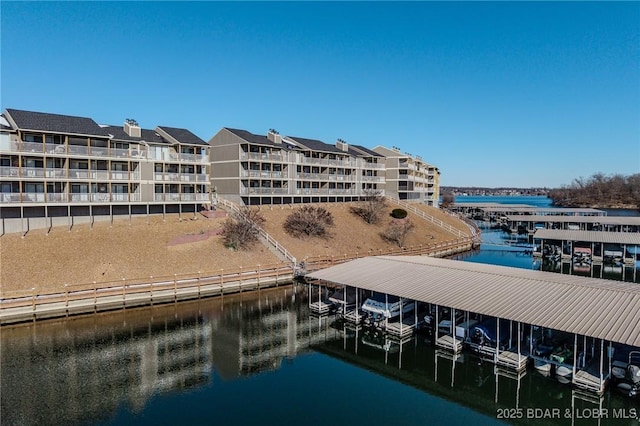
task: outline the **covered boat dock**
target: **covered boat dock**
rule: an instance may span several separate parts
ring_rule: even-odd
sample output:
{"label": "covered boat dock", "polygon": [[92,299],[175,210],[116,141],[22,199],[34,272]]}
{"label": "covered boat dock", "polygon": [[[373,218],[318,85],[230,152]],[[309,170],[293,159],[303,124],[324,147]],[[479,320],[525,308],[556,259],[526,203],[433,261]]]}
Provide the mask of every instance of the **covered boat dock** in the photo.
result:
{"label": "covered boat dock", "polygon": [[566,258],[571,258],[575,256],[577,248],[589,249],[593,261],[610,261],[633,264],[637,260],[638,250],[640,246],[640,233],[627,232],[584,231],[572,230],[538,229],[533,236],[535,250],[533,255],[543,255],[550,247],[561,249],[561,257]]}
{"label": "covered boat dock", "polygon": [[[612,344],[622,344],[640,348],[640,323],[637,316],[640,311],[640,286],[631,283],[564,275],[554,273],[418,256],[382,256],[359,259],[309,274],[307,278],[321,282],[378,292],[437,306],[445,306],[452,309],[497,319],[495,336],[501,336],[500,328],[509,330],[509,342],[502,344],[497,337],[495,346],[479,344],[481,350],[491,353],[496,364],[505,364],[517,370],[530,359],[570,369],[573,385],[591,391],[601,393],[611,372]],[[545,330],[552,330],[566,334],[565,346],[574,348],[561,353],[542,353],[536,349],[544,345]],[[455,338],[449,343],[455,347]]]}
{"label": "covered boat dock", "polygon": [[503,217],[510,215],[561,216],[587,216],[603,217],[607,215],[606,211],[592,208],[572,208],[550,207],[537,207],[525,204],[476,203],[453,203],[448,209],[454,212],[462,214],[475,219],[492,221],[496,221]]}
{"label": "covered boat dock", "polygon": [[618,232],[627,232],[640,233],[640,217],[636,216],[559,216],[557,215],[535,216],[524,214],[510,214],[501,219],[501,223],[513,232],[517,232],[521,230],[526,230],[531,234],[540,229],[568,230],[591,231]]}

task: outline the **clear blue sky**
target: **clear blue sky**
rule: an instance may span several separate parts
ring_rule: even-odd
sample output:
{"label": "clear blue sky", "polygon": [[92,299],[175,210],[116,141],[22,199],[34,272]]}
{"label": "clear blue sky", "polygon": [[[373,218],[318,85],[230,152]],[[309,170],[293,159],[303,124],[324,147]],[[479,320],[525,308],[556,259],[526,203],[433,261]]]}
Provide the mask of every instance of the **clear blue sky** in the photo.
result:
{"label": "clear blue sky", "polygon": [[100,124],[120,124],[130,116],[147,129],[160,125],[188,128],[206,141],[223,126],[242,128],[261,135],[273,127],[282,134],[313,138],[333,144],[337,138],[366,146],[397,146],[441,168],[443,186],[559,186],[597,172],[629,174],[640,173],[640,2],[612,3],[582,2],[358,3],[82,2],[0,2],[1,10],[1,107],[93,117]]}

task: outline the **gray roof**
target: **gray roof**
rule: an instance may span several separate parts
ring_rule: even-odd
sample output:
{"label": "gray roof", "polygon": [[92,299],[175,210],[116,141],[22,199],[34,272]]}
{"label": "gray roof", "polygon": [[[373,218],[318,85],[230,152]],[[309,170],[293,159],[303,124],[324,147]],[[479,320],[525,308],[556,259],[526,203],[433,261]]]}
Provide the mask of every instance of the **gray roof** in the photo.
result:
{"label": "gray roof", "polygon": [[27,130],[59,133],[77,135],[108,137],[108,132],[90,118],[64,115],[36,112],[12,109],[6,109],[6,115],[10,122],[13,121],[19,130]]}
{"label": "gray roof", "polygon": [[640,216],[572,216],[550,215],[507,215],[508,220],[512,221],[535,222],[547,222],[570,223],[591,223],[615,225],[640,225]]}
{"label": "gray roof", "polygon": [[141,137],[139,138],[129,136],[124,130],[122,126],[107,126],[103,128],[114,137],[113,139],[117,140],[137,142],[146,141],[144,142],[161,143],[167,143],[164,139],[159,136],[154,130],[145,129],[141,129]]}
{"label": "gray roof", "polygon": [[256,135],[252,133],[245,130],[224,127],[226,128],[223,128],[229,131],[239,137],[252,144],[270,146],[281,148],[285,147],[281,144],[277,144],[269,140],[266,135]]}
{"label": "gray roof", "polygon": [[500,212],[507,211],[536,214],[568,214],[585,213],[606,215],[606,211],[602,210],[590,208],[565,208],[543,207],[523,206],[503,205],[501,206],[492,206],[482,207],[482,210],[490,212]]}
{"label": "gray roof", "polygon": [[525,204],[503,204],[495,202],[482,202],[478,203],[468,202],[455,202],[452,207],[473,207],[477,208],[498,207],[503,207],[507,209],[519,207],[526,208],[532,208],[533,206]]}
{"label": "gray roof", "polygon": [[362,151],[362,153],[368,156],[384,158],[384,156],[365,147],[358,145],[349,145],[349,146],[354,148],[355,150]]}
{"label": "gray roof", "polygon": [[592,231],[566,230],[538,229],[535,232],[533,237],[539,239],[547,239],[573,241],[604,243],[612,243],[632,245],[640,245],[640,233],[630,232],[614,232]]}
{"label": "gray roof", "polygon": [[186,129],[180,128],[176,128],[164,126],[158,126],[157,129],[163,131],[176,140],[180,143],[186,144],[199,145],[207,145],[209,144],[194,134],[190,131]]}
{"label": "gray roof", "polygon": [[390,294],[410,299],[520,322],[640,347],[640,288],[638,284],[483,264],[419,256],[383,256],[362,258],[308,274],[309,278]]}
{"label": "gray roof", "polygon": [[288,136],[287,138],[292,140],[301,145],[313,151],[316,151],[332,153],[338,153],[348,155],[348,153],[339,149],[335,145],[330,145],[318,140],[302,138],[298,137]]}

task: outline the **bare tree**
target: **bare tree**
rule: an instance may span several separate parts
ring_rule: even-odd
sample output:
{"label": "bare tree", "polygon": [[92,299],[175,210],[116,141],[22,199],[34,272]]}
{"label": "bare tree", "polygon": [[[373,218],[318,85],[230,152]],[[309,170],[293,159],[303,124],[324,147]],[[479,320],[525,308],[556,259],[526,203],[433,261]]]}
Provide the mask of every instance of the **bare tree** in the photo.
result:
{"label": "bare tree", "polygon": [[408,218],[401,220],[392,220],[387,227],[385,231],[381,236],[386,240],[394,243],[400,247],[403,247],[407,236],[414,227],[413,223]]}
{"label": "bare tree", "polygon": [[304,206],[295,210],[288,216],[283,225],[286,232],[295,237],[299,238],[305,236],[310,236],[327,237],[329,228],[333,226],[334,222],[332,213],[322,207]]}
{"label": "bare tree", "polygon": [[241,209],[241,212],[229,218],[224,222],[221,234],[224,239],[224,245],[235,250],[246,250],[251,248],[258,238],[260,227],[265,223],[265,218],[259,210],[246,207]]}
{"label": "bare tree", "polygon": [[442,194],[442,202],[441,206],[444,208],[448,208],[449,207],[453,204],[455,203],[455,196],[453,192],[447,192]]}
{"label": "bare tree", "polygon": [[351,208],[351,212],[361,217],[366,222],[373,225],[379,221],[386,207],[386,200],[380,191],[370,190],[365,193],[364,200],[358,203],[358,205]]}

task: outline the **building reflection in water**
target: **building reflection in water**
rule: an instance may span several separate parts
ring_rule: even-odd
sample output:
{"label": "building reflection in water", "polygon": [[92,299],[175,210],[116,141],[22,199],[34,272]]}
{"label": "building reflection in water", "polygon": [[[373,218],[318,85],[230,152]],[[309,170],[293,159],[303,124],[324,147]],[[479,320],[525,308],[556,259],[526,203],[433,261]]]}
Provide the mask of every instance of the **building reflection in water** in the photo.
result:
{"label": "building reflection in water", "polygon": [[[467,354],[454,357],[436,350],[425,342],[425,336],[418,336],[399,341],[336,321],[335,317],[314,317],[309,314],[306,287],[298,285],[219,298],[106,313],[82,317],[2,328],[0,335],[0,407],[2,424],[80,424],[112,419],[124,405],[131,412],[141,412],[157,394],[173,393],[178,394],[194,388],[224,387],[215,380],[225,381],[279,369],[285,361],[306,352],[317,352],[466,407],[494,418],[497,408],[530,407],[626,407],[629,401],[609,397],[587,402],[576,402],[572,389],[532,372],[515,376],[496,370],[494,365]],[[309,396],[317,395],[318,390],[309,385]],[[335,383],[352,378],[335,377]],[[361,401],[357,395],[343,395]]]}
{"label": "building reflection in water", "polygon": [[225,379],[277,369],[285,358],[294,357],[319,339],[326,339],[326,322],[308,318],[307,303],[295,303],[296,298],[304,297],[304,292],[290,287],[215,299],[106,313],[2,328],[0,335],[0,350],[1,360],[0,385],[2,424],[78,424],[110,418],[120,405],[125,404],[133,411],[140,411],[153,394],[177,391],[212,384],[214,369]]}

